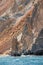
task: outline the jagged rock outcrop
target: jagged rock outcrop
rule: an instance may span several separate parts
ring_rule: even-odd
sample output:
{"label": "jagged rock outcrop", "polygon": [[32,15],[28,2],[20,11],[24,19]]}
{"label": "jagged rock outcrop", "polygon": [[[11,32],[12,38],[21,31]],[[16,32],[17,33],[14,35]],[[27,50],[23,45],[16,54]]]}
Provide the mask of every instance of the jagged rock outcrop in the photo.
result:
{"label": "jagged rock outcrop", "polygon": [[[7,55],[7,53],[12,55],[16,55],[14,56],[19,55],[20,56],[22,54],[26,54],[24,55],[29,54],[36,54],[36,53],[39,49],[40,51],[40,47],[42,51],[43,49],[43,36],[42,35],[42,39],[40,39],[42,42],[42,43],[40,43],[39,38],[41,37],[39,35],[41,30],[43,30],[43,16],[42,18],[43,12],[43,1],[41,0],[33,0],[35,1],[31,0],[33,1],[27,0],[17,0],[19,1],[15,0],[10,0],[12,1],[8,0],[10,1],[6,0],[6,2],[4,6],[2,7],[2,11],[0,8],[0,11],[3,13],[0,13],[0,53],[6,53]],[[3,15],[4,13],[5,11],[5,15]],[[6,5],[9,4],[8,6]],[[20,36],[20,41],[19,39]],[[1,5],[0,7],[1,9]],[[35,50],[36,52],[34,52]],[[41,48],[40,46],[41,45]]]}
{"label": "jagged rock outcrop", "polygon": [[[17,37],[23,30],[25,23],[26,25],[26,20],[28,17],[29,15],[29,18],[32,14],[32,12],[34,8],[34,6],[31,8],[30,8],[29,12],[28,9],[26,13],[25,11],[25,13],[22,17],[20,12],[20,14],[19,13],[17,18],[15,13],[15,15],[12,15],[13,14],[12,12],[10,17],[10,12],[8,16],[7,12],[6,15],[2,16],[1,15],[0,22],[0,26],[1,24],[0,29],[0,35],[1,33],[0,38],[0,53],[3,53],[7,50],[11,50],[9,49],[13,46],[11,45],[16,43],[12,43],[13,37],[16,38],[17,38]],[[31,29],[31,26],[28,27]],[[16,13],[18,13],[17,11]],[[20,17],[18,16],[20,15]],[[29,23],[29,25],[30,25],[30,24]],[[30,29],[30,31],[31,31],[31,30]],[[15,48],[15,50],[16,50],[16,49]]]}

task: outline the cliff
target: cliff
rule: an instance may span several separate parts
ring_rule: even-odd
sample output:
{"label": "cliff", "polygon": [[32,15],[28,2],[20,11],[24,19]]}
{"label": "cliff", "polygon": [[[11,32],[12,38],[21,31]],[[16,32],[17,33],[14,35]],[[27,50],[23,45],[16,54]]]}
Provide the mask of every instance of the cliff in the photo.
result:
{"label": "cliff", "polygon": [[[5,4],[3,0],[1,1],[3,1],[3,5],[0,6],[0,54],[8,54],[15,55],[19,54],[17,55],[22,54],[26,54],[26,53],[30,54],[30,52],[36,54],[35,51],[37,52],[39,50],[43,50],[43,35],[42,37],[43,33],[43,15],[42,17],[43,13],[43,1],[41,0],[38,1],[38,0],[33,1],[29,0],[17,0],[19,1],[15,0],[6,0]],[[40,36],[41,37],[40,41],[41,40],[40,42],[39,40]]]}

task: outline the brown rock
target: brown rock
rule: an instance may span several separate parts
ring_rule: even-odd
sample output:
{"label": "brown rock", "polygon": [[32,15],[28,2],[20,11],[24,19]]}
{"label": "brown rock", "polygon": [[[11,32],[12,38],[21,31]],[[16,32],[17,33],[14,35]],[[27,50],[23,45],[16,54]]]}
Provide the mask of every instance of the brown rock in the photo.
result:
{"label": "brown rock", "polygon": [[[24,53],[25,51],[29,51],[29,50],[33,51],[33,49],[34,51],[33,46],[35,47],[36,46],[37,48],[37,43],[35,42],[34,42],[37,37],[38,39],[38,36],[41,30],[43,30],[43,5],[42,7],[43,1],[41,0],[36,1],[38,2],[34,1],[33,4],[31,1],[31,4],[28,3],[30,2],[26,3],[26,1],[27,1],[29,0],[25,0],[25,5],[24,5],[24,0],[23,1],[23,3],[21,0],[20,3],[20,7],[22,3],[22,6],[24,6],[23,9],[22,10],[18,10],[19,6],[19,2],[18,5],[16,1],[15,0],[15,7],[14,6],[13,4],[14,2],[13,0],[8,0],[10,1],[6,0],[6,4],[5,2],[4,6],[1,7],[0,5],[0,11],[1,13],[0,14],[1,18],[0,19],[1,23],[0,21],[0,53],[4,53],[5,52],[8,50],[10,50],[10,48],[12,48],[11,52],[13,53],[13,52],[19,55],[21,55],[18,53]],[[20,41],[18,43],[17,38],[17,36],[21,33],[22,33],[22,37]],[[6,10],[7,10],[7,14],[3,16],[2,17],[1,15],[3,15]],[[24,14],[23,15],[19,15],[21,16],[17,15],[19,16],[15,15],[19,13],[20,11],[20,14]],[[8,12],[10,7],[11,7],[10,12]],[[29,7],[28,6],[30,5],[32,4],[33,5]],[[40,44],[38,44],[38,45],[39,47]],[[14,9],[16,7],[18,8]],[[40,43],[38,41],[36,42]],[[43,43],[41,44],[42,45],[43,45]],[[20,8],[22,8],[21,6]],[[10,53],[9,51],[8,53]],[[39,48],[40,50],[40,47]]]}

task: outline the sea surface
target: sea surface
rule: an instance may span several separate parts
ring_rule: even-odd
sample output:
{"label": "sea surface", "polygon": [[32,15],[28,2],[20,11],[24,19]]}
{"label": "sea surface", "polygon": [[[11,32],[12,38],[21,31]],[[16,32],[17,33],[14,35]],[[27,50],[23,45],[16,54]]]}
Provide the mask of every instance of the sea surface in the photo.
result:
{"label": "sea surface", "polygon": [[43,56],[24,56],[18,57],[6,56],[0,56],[0,65],[43,65]]}

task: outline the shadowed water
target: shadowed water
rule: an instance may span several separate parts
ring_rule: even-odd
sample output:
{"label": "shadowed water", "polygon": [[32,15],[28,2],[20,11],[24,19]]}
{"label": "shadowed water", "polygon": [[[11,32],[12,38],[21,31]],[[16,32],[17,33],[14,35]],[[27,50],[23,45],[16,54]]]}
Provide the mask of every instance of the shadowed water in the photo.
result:
{"label": "shadowed water", "polygon": [[0,56],[0,65],[43,65],[43,56],[26,56],[16,57],[6,56],[2,57],[4,56]]}

